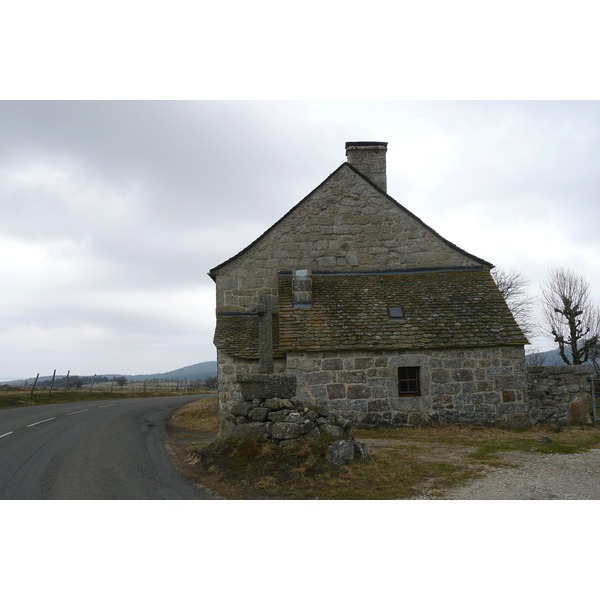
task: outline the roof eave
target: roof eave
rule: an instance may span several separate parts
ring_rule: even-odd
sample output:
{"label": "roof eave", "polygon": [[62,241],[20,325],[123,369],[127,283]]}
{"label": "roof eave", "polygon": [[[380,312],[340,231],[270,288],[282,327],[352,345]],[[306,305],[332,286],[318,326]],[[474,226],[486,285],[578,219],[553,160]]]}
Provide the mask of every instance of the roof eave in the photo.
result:
{"label": "roof eave", "polygon": [[343,163],[301,200],[297,203],[271,226],[252,242],[235,255],[218,265],[209,271],[208,275],[215,281],[219,270],[244,254],[254,246],[271,231],[291,214],[313,194],[324,185],[345,166],[350,166],[346,163]]}
{"label": "roof eave", "polygon": [[455,250],[461,253],[471,259],[481,263],[490,269],[495,268],[493,264],[483,259],[464,250],[455,244],[451,242],[442,236],[436,231],[424,222],[417,216],[396,200],[385,191],[378,186],[349,163],[344,163],[352,170],[375,188],[388,199],[395,204],[443,242]]}

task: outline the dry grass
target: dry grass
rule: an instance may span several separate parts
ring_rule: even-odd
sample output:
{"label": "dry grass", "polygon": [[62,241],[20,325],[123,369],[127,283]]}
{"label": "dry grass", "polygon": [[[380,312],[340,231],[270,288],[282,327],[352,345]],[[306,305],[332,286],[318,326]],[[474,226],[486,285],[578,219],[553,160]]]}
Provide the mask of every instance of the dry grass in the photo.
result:
{"label": "dry grass", "polygon": [[212,396],[208,398],[204,398],[183,406],[178,410],[169,423],[169,427],[173,429],[197,431],[216,435],[219,429],[218,405],[216,396]]}
{"label": "dry grass", "polygon": [[235,499],[391,499],[410,498],[425,489],[431,490],[456,485],[467,481],[476,474],[470,465],[457,464],[422,454],[411,448],[403,452],[392,449],[381,449],[372,453],[369,461],[365,463],[356,462],[339,467],[332,466],[324,458],[331,440],[321,440],[310,444],[302,442],[286,447],[266,441],[242,439],[224,442],[196,442],[187,446],[186,452],[179,455],[183,460],[180,466],[183,473],[192,480],[202,484],[222,498]]}
{"label": "dry grass", "polygon": [[494,466],[508,466],[501,454],[506,451],[564,453],[583,451],[592,447],[600,447],[600,430],[596,427],[542,427],[519,431],[473,426],[450,426],[431,428],[417,428],[354,430],[354,436],[369,446],[370,459],[366,463],[356,462],[339,467],[331,466],[324,458],[331,440],[323,440],[310,444],[303,442],[285,446],[261,440],[214,441],[218,428],[218,413],[216,397],[199,400],[182,408],[173,418],[169,426],[168,444],[176,464],[186,477],[207,487],[219,497],[230,499],[404,499],[418,497],[426,493],[428,497],[442,497],[446,490],[483,476]]}
{"label": "dry grass", "polygon": [[88,401],[95,400],[156,397],[175,396],[181,396],[185,393],[179,392],[162,390],[156,391],[124,390],[115,389],[112,393],[108,390],[91,391],[54,391],[50,394],[45,390],[35,391],[33,395],[28,391],[0,391],[0,409],[31,406]]}

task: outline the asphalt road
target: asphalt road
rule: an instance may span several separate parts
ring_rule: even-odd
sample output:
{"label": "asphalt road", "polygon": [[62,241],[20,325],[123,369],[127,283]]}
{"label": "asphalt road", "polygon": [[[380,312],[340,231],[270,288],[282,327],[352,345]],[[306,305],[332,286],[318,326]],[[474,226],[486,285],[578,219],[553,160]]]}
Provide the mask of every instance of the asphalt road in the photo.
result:
{"label": "asphalt road", "polygon": [[166,422],[176,408],[203,396],[176,397],[95,401],[0,410],[0,499],[137,499],[211,499],[210,492],[190,483],[175,470],[164,444]]}

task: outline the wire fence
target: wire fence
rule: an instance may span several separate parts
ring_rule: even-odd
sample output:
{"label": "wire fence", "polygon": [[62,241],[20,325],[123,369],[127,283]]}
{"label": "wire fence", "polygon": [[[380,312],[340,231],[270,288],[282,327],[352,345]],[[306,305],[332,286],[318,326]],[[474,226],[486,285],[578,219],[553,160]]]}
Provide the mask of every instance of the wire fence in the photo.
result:
{"label": "wire fence", "polygon": [[29,391],[32,396],[34,392],[47,391],[50,395],[54,392],[62,392],[75,391],[82,392],[89,391],[116,392],[120,391],[149,393],[166,392],[185,393],[185,394],[217,389],[217,377],[211,377],[189,381],[187,378],[179,379],[146,379],[142,380],[132,379],[117,375],[109,376],[71,376],[69,371],[66,376],[56,376],[56,369],[52,377],[39,380],[39,372],[33,380],[25,380],[22,385],[0,385],[0,389],[23,390]]}

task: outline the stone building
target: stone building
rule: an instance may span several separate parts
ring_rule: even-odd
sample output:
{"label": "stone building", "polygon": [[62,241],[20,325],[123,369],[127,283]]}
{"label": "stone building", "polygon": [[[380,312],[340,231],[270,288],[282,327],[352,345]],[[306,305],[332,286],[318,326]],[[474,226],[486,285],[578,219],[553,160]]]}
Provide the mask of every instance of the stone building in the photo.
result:
{"label": "stone building", "polygon": [[465,251],[445,239],[386,193],[386,142],[350,142],[346,144],[347,160],[269,229],[238,254],[209,271],[216,284],[217,320],[214,342],[217,348],[220,405],[223,410],[242,398],[240,385],[256,374],[279,373],[296,382],[295,397],[304,403],[333,410],[358,425],[397,425],[430,422],[458,422],[522,424],[528,418],[527,379],[524,363],[524,346],[527,342],[490,275],[492,264]]}

